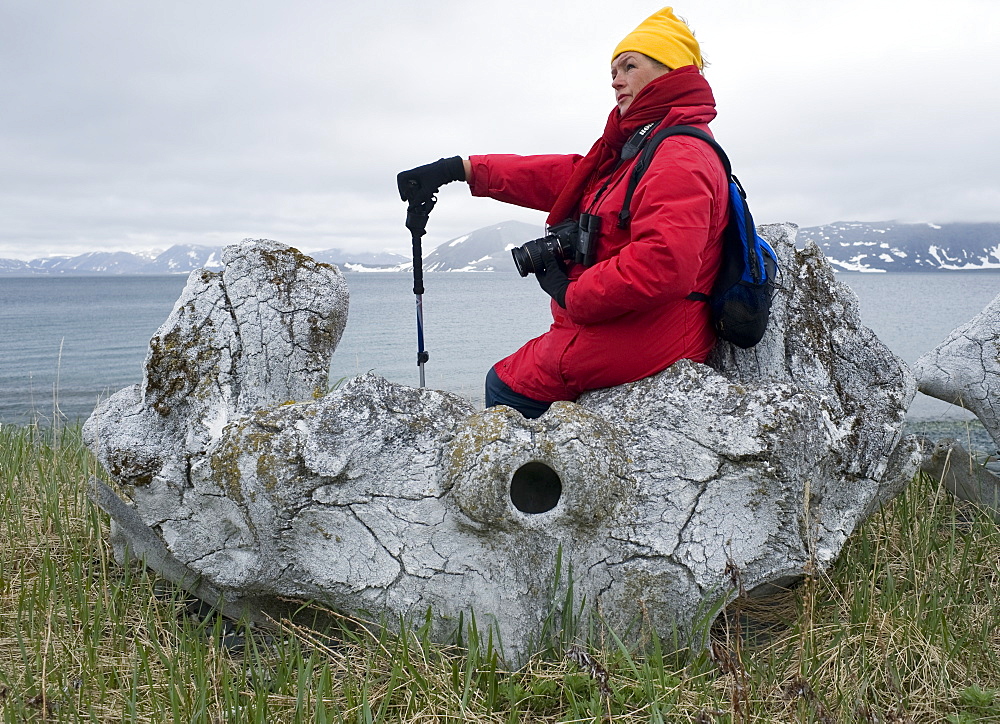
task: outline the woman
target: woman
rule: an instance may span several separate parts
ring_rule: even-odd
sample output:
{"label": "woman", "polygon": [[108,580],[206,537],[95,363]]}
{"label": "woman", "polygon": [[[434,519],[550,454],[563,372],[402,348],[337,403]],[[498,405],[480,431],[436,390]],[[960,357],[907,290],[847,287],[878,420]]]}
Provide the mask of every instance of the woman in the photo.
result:
{"label": "woman", "polygon": [[713,91],[703,76],[700,48],[689,28],[667,7],[649,17],[619,44],[612,55],[611,72],[616,101],[603,134],[587,155],[492,155],[445,159],[399,174],[398,183],[404,201],[416,192],[431,193],[444,183],[467,179],[473,194],[549,212],[548,226],[588,213],[600,219],[594,264],[564,266],[549,255],[537,276],[540,286],[552,297],[550,329],[495,365],[486,378],[486,405],[510,405],[529,418],[541,415],[555,400],[574,400],[582,391],[623,384],[655,374],[682,358],[703,362],[716,342],[707,304],[687,298],[691,293],[709,294],[718,269],[728,204],[727,177],[714,149],[699,139],[676,134],[663,141],[635,189],[630,205],[631,220],[623,229],[619,222],[631,171],[638,157],[622,151],[651,135],[648,126],[688,125],[704,129],[716,115]]}

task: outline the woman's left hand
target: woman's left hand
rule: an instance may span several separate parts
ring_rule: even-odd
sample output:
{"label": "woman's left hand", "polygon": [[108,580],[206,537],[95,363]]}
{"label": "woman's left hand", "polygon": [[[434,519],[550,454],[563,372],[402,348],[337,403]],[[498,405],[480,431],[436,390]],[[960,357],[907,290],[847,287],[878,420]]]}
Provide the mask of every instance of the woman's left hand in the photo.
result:
{"label": "woman's left hand", "polygon": [[550,250],[546,248],[541,252],[541,259],[545,268],[536,272],[536,277],[541,288],[564,309],[566,308],[565,299],[567,290],[571,282],[563,266]]}

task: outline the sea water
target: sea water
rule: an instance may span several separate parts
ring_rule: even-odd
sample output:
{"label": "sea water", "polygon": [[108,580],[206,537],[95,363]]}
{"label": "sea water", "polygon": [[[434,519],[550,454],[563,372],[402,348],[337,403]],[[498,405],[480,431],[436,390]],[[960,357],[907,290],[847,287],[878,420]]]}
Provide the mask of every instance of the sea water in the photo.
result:
{"label": "sea water", "polygon": [[[100,399],[124,387],[141,381],[143,363],[149,340],[169,314],[187,279],[183,276],[98,276],[90,277],[0,277],[0,423],[85,419]],[[425,368],[427,386],[455,392],[482,406],[484,375],[491,365],[549,327],[548,298],[531,278],[522,279],[515,273],[426,273],[423,299],[425,344],[430,356]],[[836,276],[858,295],[862,320],[904,361],[911,363],[984,308],[1000,291],[1000,273],[987,271],[874,274],[841,273]],[[331,364],[331,383],[370,371],[401,384],[418,386],[415,297],[410,276],[397,273],[346,273],[351,296],[348,324]],[[911,420],[967,420],[972,416],[953,406],[918,394],[908,414]]]}

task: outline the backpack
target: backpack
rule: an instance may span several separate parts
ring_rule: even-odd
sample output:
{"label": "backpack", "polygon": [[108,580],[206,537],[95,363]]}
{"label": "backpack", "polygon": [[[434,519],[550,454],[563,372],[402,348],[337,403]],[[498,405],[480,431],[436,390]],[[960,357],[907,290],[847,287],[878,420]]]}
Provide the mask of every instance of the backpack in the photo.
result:
{"label": "backpack", "polygon": [[[714,149],[724,166],[729,183],[729,219],[722,238],[722,262],[710,295],[696,292],[688,295],[688,299],[707,302],[710,306],[713,323],[719,337],[739,347],[746,349],[754,346],[762,339],[767,325],[778,266],[776,254],[769,244],[757,234],[742,185],[732,171],[729,159],[719,144],[706,131],[690,126],[673,126],[661,130],[645,140],[650,128],[645,129],[641,141],[641,155],[632,170],[618,224],[619,228],[627,228],[631,218],[630,204],[636,186],[649,165],[660,142],[672,135],[686,135],[702,139]],[[640,150],[634,145],[624,153],[636,155]]]}

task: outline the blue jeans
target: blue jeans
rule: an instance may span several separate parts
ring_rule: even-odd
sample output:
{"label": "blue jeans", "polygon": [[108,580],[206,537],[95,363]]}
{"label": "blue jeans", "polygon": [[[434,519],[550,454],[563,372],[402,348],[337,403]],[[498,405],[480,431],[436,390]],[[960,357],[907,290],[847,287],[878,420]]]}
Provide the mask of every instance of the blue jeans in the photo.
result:
{"label": "blue jeans", "polygon": [[552,403],[540,401],[517,393],[501,380],[492,367],[486,376],[485,387],[485,404],[487,408],[499,405],[504,405],[516,409],[526,418],[537,418],[549,408]]}

